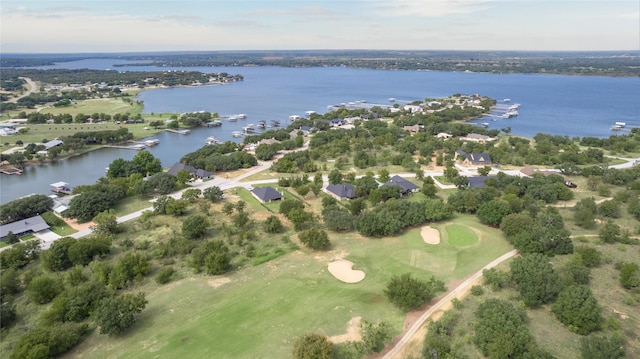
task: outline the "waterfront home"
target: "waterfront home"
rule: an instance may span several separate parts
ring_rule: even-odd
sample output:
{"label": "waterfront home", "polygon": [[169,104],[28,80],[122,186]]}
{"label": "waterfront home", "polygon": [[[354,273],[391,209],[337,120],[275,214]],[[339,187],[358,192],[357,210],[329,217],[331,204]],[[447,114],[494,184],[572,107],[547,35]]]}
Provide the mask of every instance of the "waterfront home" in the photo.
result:
{"label": "waterfront home", "polygon": [[275,189],[269,186],[264,186],[266,187],[261,187],[255,188],[250,191],[254,197],[263,203],[267,203],[275,201],[282,200],[283,198],[282,194]]}
{"label": "waterfront home", "polygon": [[18,236],[22,236],[31,233],[36,233],[45,230],[49,228],[49,226],[40,215],[38,215],[33,217],[21,220],[16,221],[11,223],[0,226],[0,240],[3,240],[10,232]]}
{"label": "waterfront home", "polygon": [[189,172],[194,177],[201,179],[207,179],[213,177],[212,173],[202,169],[198,169],[189,165],[184,164],[179,162],[177,162],[169,169],[167,173],[175,176],[179,171],[185,170]]}
{"label": "waterfront home", "polygon": [[448,139],[453,137],[453,135],[448,133],[442,132],[440,133],[439,133],[435,136],[439,139]]}
{"label": "waterfront home", "polygon": [[390,180],[381,185],[384,186],[398,186],[402,188],[402,195],[405,196],[416,192],[420,189],[418,186],[402,177],[396,175],[388,179]]}
{"label": "waterfront home", "polygon": [[352,199],[356,197],[355,192],[355,188],[352,184],[348,183],[344,183],[340,184],[330,184],[324,189],[325,193],[326,193],[339,200]]}
{"label": "waterfront home", "polygon": [[462,141],[467,141],[476,142],[484,144],[484,143],[496,140],[496,138],[494,138],[484,135],[472,133],[471,133],[466,136],[459,139]]}
{"label": "waterfront home", "polygon": [[265,144],[268,145],[277,144],[281,143],[281,142],[273,138],[269,138],[271,139],[263,139],[258,142],[257,145]]}
{"label": "waterfront home", "polygon": [[492,161],[489,154],[485,153],[473,153],[469,154],[462,150],[457,150],[456,153],[457,154],[461,164],[465,166],[492,166]]}
{"label": "waterfront home", "polygon": [[45,147],[44,150],[47,151],[52,148],[55,147],[62,145],[64,142],[58,139],[55,139],[42,144]]}

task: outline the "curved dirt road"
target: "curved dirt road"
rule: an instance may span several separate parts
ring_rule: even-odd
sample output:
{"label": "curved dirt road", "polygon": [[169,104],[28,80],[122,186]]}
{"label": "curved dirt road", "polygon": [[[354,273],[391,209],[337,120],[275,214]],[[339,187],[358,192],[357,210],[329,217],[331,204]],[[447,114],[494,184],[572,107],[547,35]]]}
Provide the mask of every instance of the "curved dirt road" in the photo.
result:
{"label": "curved dirt road", "polygon": [[8,102],[13,103],[15,103],[20,99],[28,96],[37,90],[37,85],[34,81],[29,78],[23,77],[18,77],[21,79],[26,81],[28,86],[28,88],[26,92],[19,96],[8,100]]}
{"label": "curved dirt road", "polygon": [[512,250],[491,262],[469,277],[457,287],[453,289],[421,315],[419,319],[414,323],[395,346],[383,356],[383,359],[393,359],[400,353],[405,345],[410,341],[413,336],[432,314],[438,311],[442,307],[447,304],[459,293],[463,291],[482,276],[482,272],[483,270],[492,268],[506,260],[514,256],[519,252],[516,250]]}

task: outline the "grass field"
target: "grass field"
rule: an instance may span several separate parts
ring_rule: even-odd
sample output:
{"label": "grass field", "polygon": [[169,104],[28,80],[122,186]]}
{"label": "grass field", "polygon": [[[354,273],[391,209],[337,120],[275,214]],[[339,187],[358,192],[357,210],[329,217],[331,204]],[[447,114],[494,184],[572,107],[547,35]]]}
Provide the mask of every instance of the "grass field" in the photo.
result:
{"label": "grass field", "polygon": [[[384,320],[392,325],[396,335],[400,332],[405,315],[389,303],[382,292],[391,276],[409,272],[424,279],[432,275],[451,284],[477,270],[489,261],[511,249],[498,231],[481,225],[472,216],[461,216],[454,221],[481,231],[477,245],[459,249],[444,242],[438,245],[426,245],[421,237],[419,228],[410,230],[398,237],[378,239],[366,239],[354,233],[331,235],[333,249],[325,253],[299,250],[258,266],[249,266],[223,277],[195,276],[152,290],[147,296],[149,303],[136,326],[120,337],[115,338],[94,334],[70,353],[67,358],[112,358],[116,357],[139,358],[211,357],[222,358],[284,358],[290,356],[293,339],[307,332],[317,332],[329,335],[344,334],[348,320],[357,316],[369,321]],[[327,271],[327,264],[338,256],[354,262],[354,268],[365,272],[367,277],[361,282],[352,285],[340,282]]]}
{"label": "grass field", "polygon": [[117,205],[113,208],[116,216],[121,216],[135,212],[153,206],[153,205],[148,198],[140,197],[127,197],[121,201],[117,203]]}

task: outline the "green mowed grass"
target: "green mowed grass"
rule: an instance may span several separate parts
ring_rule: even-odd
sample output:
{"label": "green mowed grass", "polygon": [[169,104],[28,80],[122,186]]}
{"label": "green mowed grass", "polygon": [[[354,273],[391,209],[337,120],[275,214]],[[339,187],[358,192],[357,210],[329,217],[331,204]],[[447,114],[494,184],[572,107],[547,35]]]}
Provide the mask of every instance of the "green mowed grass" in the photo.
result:
{"label": "green mowed grass", "polygon": [[477,236],[472,230],[465,226],[456,224],[452,224],[445,227],[448,238],[448,243],[455,246],[468,246],[474,244],[477,240]]}
{"label": "green mowed grass", "polygon": [[130,103],[125,101],[124,98],[102,98],[100,99],[89,99],[75,102],[74,104],[64,107],[48,107],[44,108],[39,112],[44,113],[50,113],[55,115],[60,114],[70,114],[75,115],[80,113],[90,115],[94,113],[103,113],[111,115],[128,113],[131,115],[136,115],[142,111],[143,105],[139,104],[134,101]]}
{"label": "green mowed grass", "polygon": [[[160,287],[147,294],[149,303],[136,324],[130,331],[115,339],[94,333],[66,357],[99,358],[112,358],[116,357],[139,358],[211,357],[222,358],[281,358],[290,357],[294,339],[307,332],[316,332],[331,336],[344,333],[349,319],[358,316],[370,321],[385,320],[394,327],[394,335],[400,333],[405,314],[390,304],[383,293],[387,283],[392,276],[409,272],[424,279],[433,275],[449,284],[479,269],[489,261],[508,251],[511,247],[496,230],[480,225],[472,216],[461,216],[455,220],[483,231],[476,247],[458,248],[443,242],[438,245],[428,245],[421,239],[419,227],[396,237],[376,239],[363,238],[355,233],[331,234],[333,249],[327,252],[296,251],[260,265],[247,267],[226,275],[230,283],[216,287],[212,284],[221,277],[207,276],[196,276]],[[366,272],[365,280],[354,284],[341,283],[327,271],[327,264],[337,257],[343,257],[355,263],[353,268]]]}

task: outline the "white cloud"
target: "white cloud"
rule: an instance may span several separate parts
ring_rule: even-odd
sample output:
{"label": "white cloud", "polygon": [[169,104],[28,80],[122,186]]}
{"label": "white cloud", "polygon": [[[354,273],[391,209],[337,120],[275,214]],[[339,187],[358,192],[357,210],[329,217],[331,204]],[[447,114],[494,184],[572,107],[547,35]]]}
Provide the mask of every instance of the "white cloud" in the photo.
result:
{"label": "white cloud", "polygon": [[431,17],[441,17],[458,14],[467,14],[485,10],[490,8],[490,1],[484,0],[397,0],[393,0],[380,5],[379,8],[383,14],[394,16],[408,16]]}

